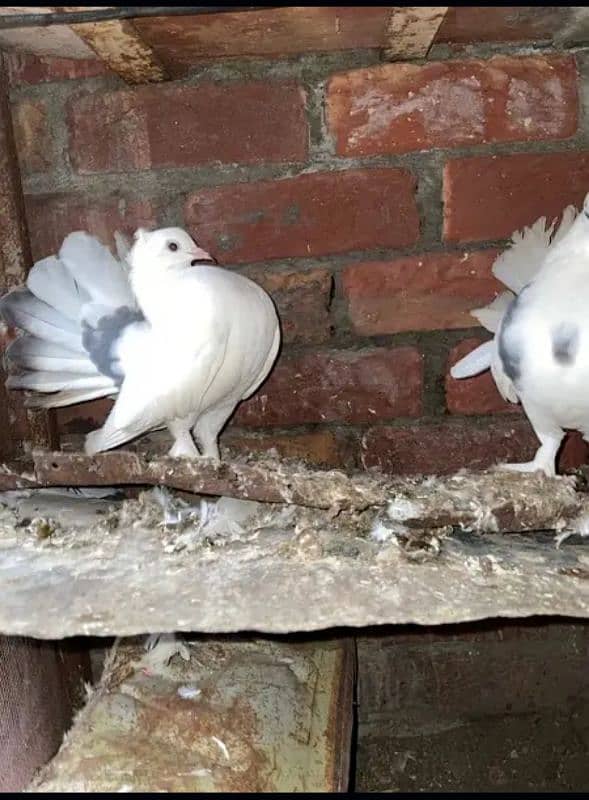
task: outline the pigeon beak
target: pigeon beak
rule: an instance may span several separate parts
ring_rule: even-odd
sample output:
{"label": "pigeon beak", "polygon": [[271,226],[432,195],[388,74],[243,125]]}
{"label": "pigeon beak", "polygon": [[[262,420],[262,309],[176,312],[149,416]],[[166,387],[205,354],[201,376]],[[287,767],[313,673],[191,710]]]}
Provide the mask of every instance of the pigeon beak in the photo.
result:
{"label": "pigeon beak", "polygon": [[199,263],[204,262],[208,262],[216,264],[215,259],[207,252],[201,248],[197,247],[189,253],[192,257],[191,261],[191,265],[194,266]]}

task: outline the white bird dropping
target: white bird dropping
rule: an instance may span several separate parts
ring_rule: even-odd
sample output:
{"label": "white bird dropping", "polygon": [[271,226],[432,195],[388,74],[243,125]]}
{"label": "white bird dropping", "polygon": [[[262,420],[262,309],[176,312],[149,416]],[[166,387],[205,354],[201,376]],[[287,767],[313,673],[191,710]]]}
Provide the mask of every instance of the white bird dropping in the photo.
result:
{"label": "white bird dropping", "polygon": [[31,407],[60,407],[100,397],[113,397],[116,401],[103,427],[87,435],[85,448],[88,455],[117,447],[149,431],[167,426],[175,441],[169,455],[219,458],[218,435],[239,403],[253,394],[266,379],[277,357],[280,344],[280,325],[273,302],[262,288],[245,277],[216,266],[212,258],[181,228],[168,228],[150,232],[140,229],[129,252],[120,235],[117,239],[118,258],[85,231],[67,235],[57,255],[35,263],[23,288],[10,292],[0,300],[0,313],[8,324],[24,332],[7,349],[7,359],[21,371],[7,379],[7,388],[33,391],[25,403]]}

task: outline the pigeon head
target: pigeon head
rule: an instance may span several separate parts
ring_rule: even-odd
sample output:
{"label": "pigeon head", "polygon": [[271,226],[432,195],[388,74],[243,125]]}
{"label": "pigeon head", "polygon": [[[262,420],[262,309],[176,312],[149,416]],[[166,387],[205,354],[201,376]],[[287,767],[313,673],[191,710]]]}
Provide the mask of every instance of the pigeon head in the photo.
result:
{"label": "pigeon head", "polygon": [[182,229],[173,227],[161,229],[151,232],[140,228],[135,234],[135,241],[129,256],[129,260],[134,268],[148,264],[161,270],[191,265],[195,266],[200,263],[214,263],[213,257],[203,249],[199,247],[189,234]]}

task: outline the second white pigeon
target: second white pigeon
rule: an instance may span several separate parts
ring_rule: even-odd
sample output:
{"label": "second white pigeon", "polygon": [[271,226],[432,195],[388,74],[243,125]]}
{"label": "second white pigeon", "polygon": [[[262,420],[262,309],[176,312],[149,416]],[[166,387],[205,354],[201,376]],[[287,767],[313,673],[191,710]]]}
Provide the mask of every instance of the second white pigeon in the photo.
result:
{"label": "second white pigeon", "polygon": [[589,194],[580,213],[571,205],[564,210],[560,225],[555,233],[555,223],[547,227],[545,218],[541,218],[531,227],[514,234],[512,246],[498,258],[492,272],[509,288],[487,307],[471,312],[482,324],[495,334],[492,340],[481,345],[457,363],[451,370],[452,377],[460,379],[470,377],[490,368],[501,396],[513,403],[520,401],[540,443],[533,461],[517,464],[503,464],[502,468],[524,472],[540,471],[554,477],[557,453],[567,430],[578,430],[589,442]]}
{"label": "second white pigeon", "polygon": [[24,332],[7,348],[6,358],[19,372],[8,377],[7,388],[30,390],[27,406],[49,408],[69,405],[101,397],[117,398],[103,426],[87,436],[85,448],[88,455],[117,447],[149,431],[167,427],[175,441],[169,453],[174,457],[219,457],[218,436],[239,403],[256,392],[271,371],[280,347],[280,325],[273,301],[261,287],[245,277],[215,265],[212,258],[181,228],[168,228],[150,232],[140,229],[129,252],[118,237],[119,259],[87,232],[75,232],[66,237],[58,255],[36,262],[27,277],[26,287],[9,292],[0,302],[0,313],[7,324]]}

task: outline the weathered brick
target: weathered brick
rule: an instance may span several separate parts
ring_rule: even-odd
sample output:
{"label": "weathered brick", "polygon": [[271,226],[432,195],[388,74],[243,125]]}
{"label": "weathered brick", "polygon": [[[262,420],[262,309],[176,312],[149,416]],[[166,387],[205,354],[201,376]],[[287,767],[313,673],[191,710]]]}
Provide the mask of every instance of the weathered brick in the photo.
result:
{"label": "weathered brick", "polygon": [[81,173],[112,172],[167,167],[186,167],[209,163],[245,163],[299,161],[306,159],[308,142],[304,91],[294,83],[215,83],[181,87],[168,85],[97,94],[93,93],[72,98],[68,108],[71,159],[75,170]]}
{"label": "weathered brick", "polygon": [[406,416],[418,416],[422,406],[422,357],[414,347],[399,347],[390,349],[381,348],[363,351],[333,351],[281,357],[272,375],[254,397],[242,405],[235,417],[236,424],[255,427],[280,426],[326,422],[363,423]]}
{"label": "weathered brick", "polygon": [[230,454],[243,454],[269,451],[275,449],[281,458],[291,458],[305,461],[314,465],[344,468],[351,465],[352,455],[351,450],[346,441],[340,436],[331,431],[319,430],[307,433],[295,432],[264,434],[245,431],[231,427],[224,432],[220,443],[225,446]]}
{"label": "weathered brick", "polygon": [[25,84],[35,84],[52,81],[73,80],[100,76],[107,74],[112,74],[104,62],[99,59],[70,59],[13,52],[6,55],[10,84],[14,86]]}
{"label": "weathered brick", "polygon": [[329,82],[327,93],[327,113],[329,128],[336,141],[336,150],[339,155],[360,156],[500,141],[566,138],[574,134],[577,126],[577,74],[574,60],[567,56],[541,56],[518,58],[498,56],[488,60],[448,61],[421,65],[409,64],[388,64],[334,75]]}
{"label": "weathered brick", "polygon": [[570,203],[581,205],[589,185],[589,151],[548,154],[521,154],[505,156],[491,156],[451,160],[444,167],[444,236],[446,240],[458,242],[490,240],[510,237],[513,232],[545,215],[551,220],[560,215],[564,207]]}
{"label": "weathered brick", "polygon": [[271,296],[276,304],[280,319],[283,339],[284,343],[310,343],[324,341],[329,338],[331,331],[329,310],[332,292],[333,280],[330,271],[323,269],[314,269],[304,272],[289,271],[283,272],[271,272],[262,268],[248,269],[245,274],[264,288]]}
{"label": "weathered brick", "polygon": [[481,340],[472,338],[462,341],[452,349],[448,363],[448,372],[445,379],[446,400],[447,408],[450,413],[473,415],[505,412],[522,413],[520,405],[507,402],[502,399],[497,389],[493,378],[489,370],[472,378],[457,380],[451,377],[449,373],[450,368],[459,360],[473,350],[480,344]]}
{"label": "weathered brick", "polygon": [[131,235],[139,226],[155,226],[157,221],[157,212],[153,204],[147,200],[140,201],[114,197],[100,200],[86,195],[60,194],[58,195],[33,195],[25,197],[26,211],[34,259],[38,259],[56,253],[66,235],[77,230],[85,230],[99,238],[104,244],[112,245],[112,235],[116,229]]}
{"label": "weathered brick", "polygon": [[158,18],[139,18],[133,23],[153,47],[160,59],[175,74],[181,74],[194,69],[195,61],[203,59],[249,56],[276,58],[316,51],[325,52],[361,48],[381,48],[385,46],[386,21],[391,10],[386,7],[348,7],[344,6],[324,7],[303,6],[266,8],[249,12],[246,21],[241,12],[185,17],[177,20],[171,19],[164,26]]}
{"label": "weathered brick", "polygon": [[[529,461],[533,457],[539,444],[526,418],[510,417],[473,423],[457,420],[417,424],[401,427],[377,426],[367,431],[361,440],[361,461],[365,468],[377,467],[387,474],[451,474],[463,468],[478,470],[503,462]],[[559,470],[575,468],[586,461],[587,450],[580,445],[577,435],[566,440],[557,461]]]}
{"label": "weathered brick", "polygon": [[470,315],[470,310],[488,304],[503,287],[492,275],[491,268],[497,253],[494,249],[470,253],[465,252],[429,254],[401,258],[386,262],[369,262],[350,265],[343,273],[342,284],[347,301],[349,314],[354,330],[362,335],[374,335],[416,330],[427,330],[472,327],[479,323]]}
{"label": "weathered brick", "polygon": [[565,25],[569,17],[571,8],[563,6],[553,7],[535,5],[526,7],[499,7],[485,6],[481,7],[461,6],[449,7],[446,15],[435,38],[435,43],[462,44],[466,45],[476,42],[507,42],[530,41],[535,43],[551,41],[554,33]]}
{"label": "weathered brick", "polygon": [[93,430],[102,425],[113,405],[113,401],[107,398],[103,398],[91,401],[56,409],[56,419],[59,431],[64,434],[85,434]]}
{"label": "weathered brick", "polygon": [[51,137],[47,120],[47,109],[44,100],[27,100],[20,101],[13,106],[13,124],[20,168],[22,172],[45,172],[51,165]]}
{"label": "weathered brick", "polygon": [[397,169],[371,169],[308,174],[289,179],[232,185],[200,190],[189,197],[185,209],[186,221],[202,244],[222,260],[236,263],[286,257],[311,257],[319,255],[382,247],[401,247],[413,244],[419,236],[419,218],[415,201],[415,179],[409,172]]}

